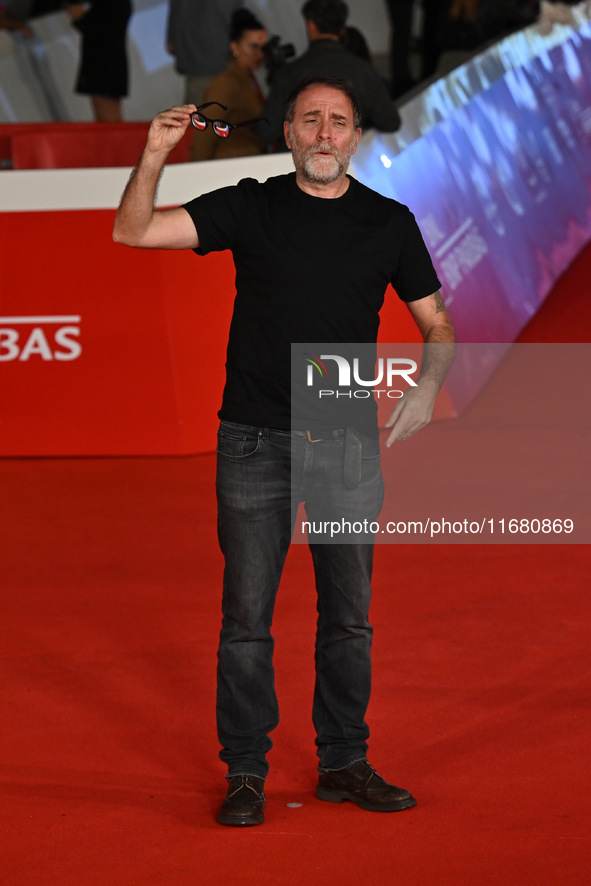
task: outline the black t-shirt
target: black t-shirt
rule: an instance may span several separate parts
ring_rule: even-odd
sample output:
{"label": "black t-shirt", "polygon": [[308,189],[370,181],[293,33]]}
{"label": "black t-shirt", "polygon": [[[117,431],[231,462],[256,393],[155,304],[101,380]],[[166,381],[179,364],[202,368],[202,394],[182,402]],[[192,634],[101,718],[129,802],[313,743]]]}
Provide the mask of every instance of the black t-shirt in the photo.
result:
{"label": "black t-shirt", "polygon": [[236,268],[236,295],[227,352],[226,379],[220,418],[262,427],[290,428],[290,347],[292,342],[376,342],[379,323],[379,314],[389,282],[403,301],[410,302],[434,293],[441,287],[418,228],[408,208],[367,188],[352,178],[346,194],[333,200],[311,196],[300,190],[293,173],[258,182],[252,178],[201,196],[185,204],[198,232],[200,246],[194,251],[199,255],[230,248]]}

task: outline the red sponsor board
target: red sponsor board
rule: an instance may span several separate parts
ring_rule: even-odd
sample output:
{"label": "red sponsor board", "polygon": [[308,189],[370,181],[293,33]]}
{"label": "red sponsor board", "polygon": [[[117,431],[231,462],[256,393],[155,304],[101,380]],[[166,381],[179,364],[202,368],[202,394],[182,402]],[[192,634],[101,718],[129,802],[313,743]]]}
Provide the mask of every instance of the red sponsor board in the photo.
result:
{"label": "red sponsor board", "polygon": [[4,256],[0,268],[0,452],[5,455],[143,454],[179,453],[212,450],[215,439],[213,431],[222,391],[225,344],[232,303],[233,269],[229,254],[213,256],[200,261],[200,275],[194,275],[196,258],[192,253],[140,252],[119,247],[111,241],[112,210],[0,214],[0,222]]}

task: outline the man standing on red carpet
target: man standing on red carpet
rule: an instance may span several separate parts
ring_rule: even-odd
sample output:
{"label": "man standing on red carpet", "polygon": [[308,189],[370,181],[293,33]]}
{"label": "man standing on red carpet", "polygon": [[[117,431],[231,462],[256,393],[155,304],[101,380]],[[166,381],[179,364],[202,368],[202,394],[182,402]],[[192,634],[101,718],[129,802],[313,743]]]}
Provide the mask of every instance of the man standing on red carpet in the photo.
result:
{"label": "man standing on red carpet", "polygon": [[[275,597],[294,526],[294,485],[312,520],[333,499],[345,515],[362,511],[375,520],[383,495],[377,427],[299,426],[291,422],[291,342],[375,342],[385,290],[390,282],[407,305],[426,343],[454,343],[453,329],[439,293],[439,283],[414,218],[406,207],[380,195],[346,175],[361,134],[358,105],[348,82],[314,77],[296,86],[286,105],[285,139],[293,157],[296,172],[259,182],[249,179],[201,196],[176,209],[154,209],[155,192],[165,161],[197,114],[200,127],[212,124],[190,104],[159,113],[151,123],[147,145],[123,195],[115,223],[114,240],[139,248],[192,248],[198,255],[231,248],[235,260],[237,291],[227,353],[227,372],[218,433],[217,487],[219,540],[225,560],[222,626],[218,658],[217,720],[222,759],[228,767],[226,795],[216,818],[221,825],[248,826],[263,823],[270,737],[279,717],[273,677],[271,626]],[[319,764],[318,798],[332,802],[352,801],[364,809],[387,812],[410,808],[417,803],[409,792],[385,782],[368,763],[366,711],[370,694],[372,629],[368,619],[374,538],[360,543],[310,543],[318,598],[313,715]],[[434,402],[452,357],[449,346],[424,360],[417,385],[408,390],[387,423],[391,430],[386,445],[407,438],[430,422]]]}

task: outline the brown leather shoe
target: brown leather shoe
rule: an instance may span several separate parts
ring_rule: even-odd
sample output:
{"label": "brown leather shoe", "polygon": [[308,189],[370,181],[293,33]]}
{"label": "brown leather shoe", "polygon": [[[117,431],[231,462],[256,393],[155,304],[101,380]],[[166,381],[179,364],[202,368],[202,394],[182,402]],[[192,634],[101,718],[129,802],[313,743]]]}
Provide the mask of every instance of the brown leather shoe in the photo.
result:
{"label": "brown leather shoe", "polygon": [[264,792],[264,779],[250,775],[237,775],[230,778],[225,798],[216,817],[216,821],[221,824],[241,827],[262,824],[264,820],[265,797]]}
{"label": "brown leather shoe", "polygon": [[366,810],[386,812],[397,811],[415,806],[417,801],[408,791],[389,784],[379,776],[365,759],[353,763],[343,769],[332,771],[320,770],[316,795],[319,799],[336,803],[349,800]]}

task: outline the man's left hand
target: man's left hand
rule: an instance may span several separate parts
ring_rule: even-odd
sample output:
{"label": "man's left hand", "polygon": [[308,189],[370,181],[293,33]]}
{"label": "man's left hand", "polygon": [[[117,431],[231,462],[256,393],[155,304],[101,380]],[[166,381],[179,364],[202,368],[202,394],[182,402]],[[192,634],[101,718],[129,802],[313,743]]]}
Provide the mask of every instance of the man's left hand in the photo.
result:
{"label": "man's left hand", "polygon": [[384,427],[393,428],[386,441],[386,447],[390,447],[394,443],[407,439],[428,425],[431,419],[437,390],[433,385],[425,383],[416,387],[408,388],[393,412],[386,422]]}

